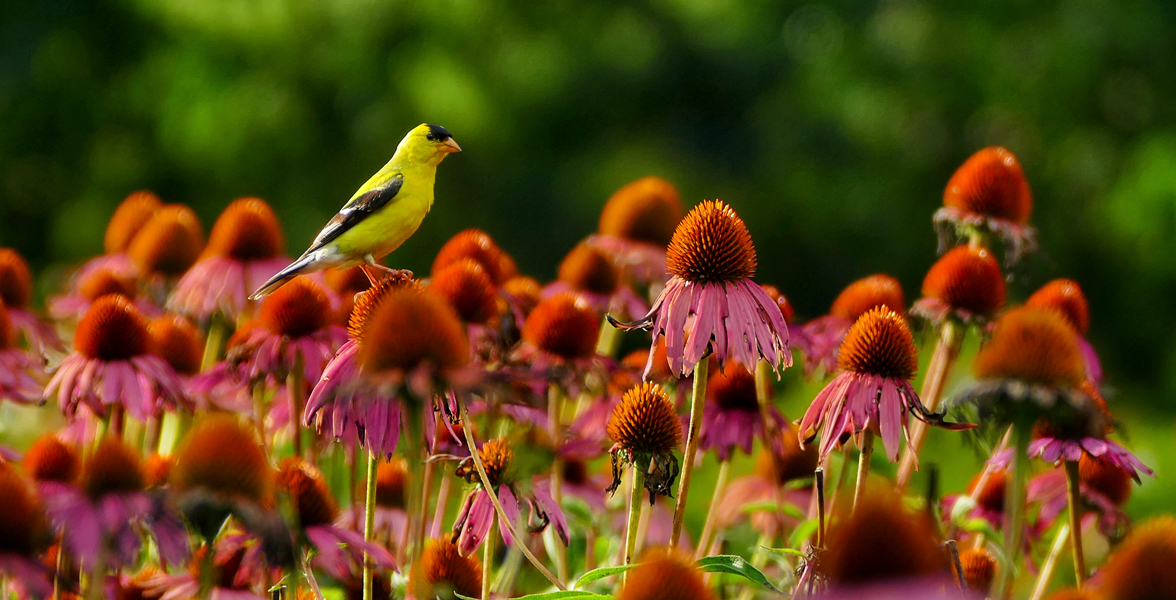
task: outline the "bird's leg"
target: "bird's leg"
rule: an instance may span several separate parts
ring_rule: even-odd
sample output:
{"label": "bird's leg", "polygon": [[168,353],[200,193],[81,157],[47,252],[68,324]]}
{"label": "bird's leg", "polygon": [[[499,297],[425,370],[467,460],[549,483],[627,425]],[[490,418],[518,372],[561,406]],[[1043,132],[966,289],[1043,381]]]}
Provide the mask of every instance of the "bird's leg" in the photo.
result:
{"label": "bird's leg", "polygon": [[368,278],[370,283],[374,286],[384,277],[388,275],[400,275],[411,279],[413,275],[412,271],[393,269],[377,262],[372,255],[364,255],[364,264],[360,265],[361,269]]}

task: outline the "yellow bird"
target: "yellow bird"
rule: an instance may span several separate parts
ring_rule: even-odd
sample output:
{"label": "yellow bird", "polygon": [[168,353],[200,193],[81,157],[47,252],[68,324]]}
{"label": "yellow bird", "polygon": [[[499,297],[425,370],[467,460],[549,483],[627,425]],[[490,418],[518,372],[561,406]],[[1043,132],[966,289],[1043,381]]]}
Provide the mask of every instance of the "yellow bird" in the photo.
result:
{"label": "yellow bird", "polygon": [[359,188],[351,198],[318,234],[312,244],[299,258],[276,274],[249,298],[255,300],[263,298],[297,275],[312,273],[326,268],[365,265],[388,270],[376,261],[393,251],[414,234],[431,208],[434,200],[434,186],[437,167],[448,154],[462,151],[449,132],[439,125],[422,124],[409,132],[400,143],[390,161]]}

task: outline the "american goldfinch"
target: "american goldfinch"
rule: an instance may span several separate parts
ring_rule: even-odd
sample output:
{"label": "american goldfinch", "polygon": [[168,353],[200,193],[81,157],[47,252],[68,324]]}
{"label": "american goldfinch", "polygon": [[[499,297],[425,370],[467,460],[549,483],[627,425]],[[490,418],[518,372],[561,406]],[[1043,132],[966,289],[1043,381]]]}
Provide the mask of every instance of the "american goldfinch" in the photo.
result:
{"label": "american goldfinch", "polygon": [[310,273],[330,267],[346,267],[360,264],[384,269],[377,261],[397,248],[415,233],[433,204],[436,168],[448,154],[462,151],[446,128],[432,124],[421,124],[406,135],[387,164],[358,189],[351,198],[318,234],[312,244],[299,258],[276,274],[250,297],[254,300],[263,298],[297,275]]}

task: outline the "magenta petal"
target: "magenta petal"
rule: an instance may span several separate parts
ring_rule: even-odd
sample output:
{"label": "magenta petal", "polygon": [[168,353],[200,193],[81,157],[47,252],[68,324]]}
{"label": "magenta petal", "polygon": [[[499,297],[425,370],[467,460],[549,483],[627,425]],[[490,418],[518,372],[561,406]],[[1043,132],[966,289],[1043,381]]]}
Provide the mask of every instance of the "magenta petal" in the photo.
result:
{"label": "magenta petal", "polygon": [[[516,526],[519,522],[519,513],[518,502],[513,492],[508,485],[499,485],[498,497],[503,509],[504,516],[509,520],[511,526]],[[507,546],[510,546],[512,542],[510,532],[510,528],[504,524],[500,524],[499,529],[502,535],[502,539]]]}

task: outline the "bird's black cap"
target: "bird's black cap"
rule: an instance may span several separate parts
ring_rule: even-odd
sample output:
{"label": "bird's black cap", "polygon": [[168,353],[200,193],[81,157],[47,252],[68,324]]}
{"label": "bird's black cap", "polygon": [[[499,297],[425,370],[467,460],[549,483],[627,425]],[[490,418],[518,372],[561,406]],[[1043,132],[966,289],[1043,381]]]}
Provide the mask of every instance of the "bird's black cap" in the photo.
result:
{"label": "bird's black cap", "polygon": [[427,124],[430,131],[426,137],[432,141],[437,141],[442,142],[452,138],[452,136],[449,131],[440,125],[432,124]]}

